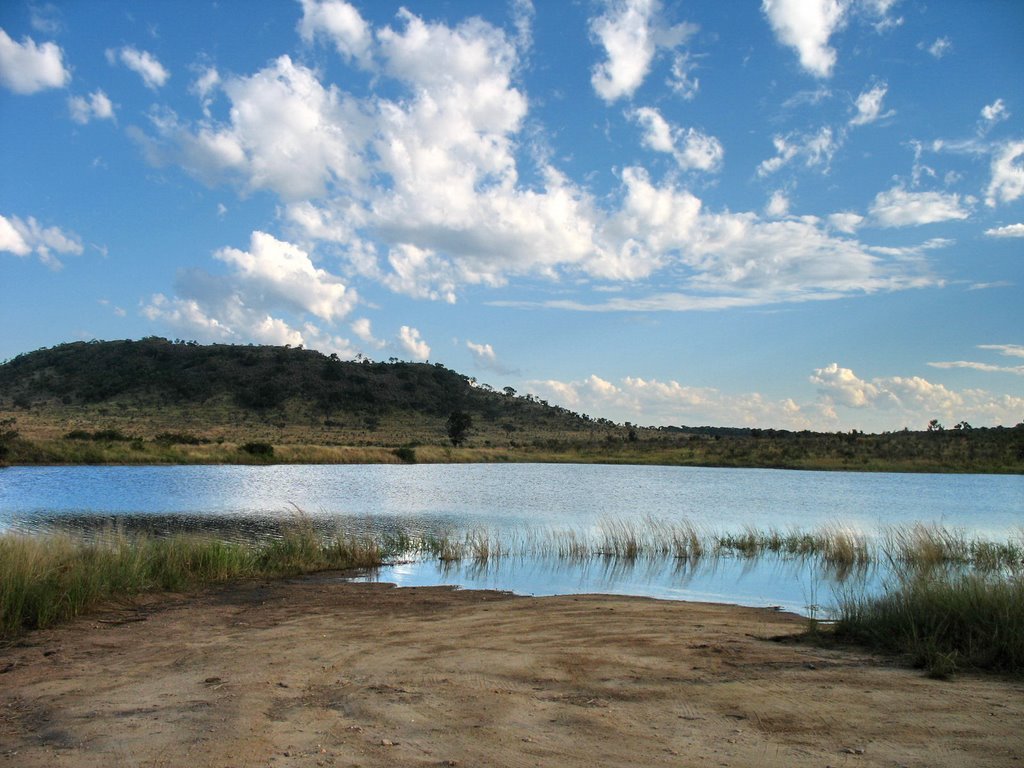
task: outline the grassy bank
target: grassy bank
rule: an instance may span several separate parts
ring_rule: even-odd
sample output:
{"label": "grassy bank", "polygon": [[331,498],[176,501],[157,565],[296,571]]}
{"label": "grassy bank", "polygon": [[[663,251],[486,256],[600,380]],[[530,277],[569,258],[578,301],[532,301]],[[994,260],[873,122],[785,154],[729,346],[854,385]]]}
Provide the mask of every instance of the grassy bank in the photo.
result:
{"label": "grassy bank", "polygon": [[129,535],[113,530],[88,540],[68,535],[30,536],[7,534],[0,536],[0,637],[9,637],[26,630],[48,627],[79,615],[105,601],[146,592],[176,591],[234,579],[291,575],[327,569],[342,569],[380,565],[389,554],[386,542],[353,537],[322,538],[308,524],[290,527],[281,537],[256,545],[183,535],[162,538]]}

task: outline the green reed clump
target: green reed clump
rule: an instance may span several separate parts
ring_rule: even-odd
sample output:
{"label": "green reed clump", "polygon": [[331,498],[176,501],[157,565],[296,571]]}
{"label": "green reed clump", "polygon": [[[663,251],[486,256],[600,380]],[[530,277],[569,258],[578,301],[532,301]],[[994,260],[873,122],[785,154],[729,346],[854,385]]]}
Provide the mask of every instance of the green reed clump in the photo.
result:
{"label": "green reed clump", "polygon": [[1007,577],[975,573],[959,574],[930,570],[909,574],[879,597],[848,596],[840,600],[838,618],[834,626],[835,635],[839,638],[910,655],[915,664],[928,670],[935,677],[945,677],[960,669],[969,667],[1024,674],[1024,576],[1018,574]]}
{"label": "green reed clump", "polygon": [[345,536],[321,537],[310,525],[301,523],[287,527],[279,538],[255,545],[184,535],[165,537],[129,535],[113,529],[89,540],[66,535],[28,536],[0,534],[0,637],[9,637],[27,629],[43,628],[79,615],[105,600],[153,591],[176,590],[239,578],[288,575],[321,570],[379,566],[391,553],[383,543],[372,539]]}

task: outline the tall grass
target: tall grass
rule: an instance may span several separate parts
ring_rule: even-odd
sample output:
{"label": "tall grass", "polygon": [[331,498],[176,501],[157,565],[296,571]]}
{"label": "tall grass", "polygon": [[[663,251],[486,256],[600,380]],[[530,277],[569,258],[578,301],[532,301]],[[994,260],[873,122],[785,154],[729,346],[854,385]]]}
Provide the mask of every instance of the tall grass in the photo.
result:
{"label": "tall grass", "polygon": [[834,627],[835,635],[840,638],[909,655],[915,664],[925,668],[935,677],[945,677],[964,667],[1024,673],[1024,574],[1007,576],[973,573],[952,575],[944,571],[929,570],[906,575],[879,597],[849,596],[840,601],[840,612]]}
{"label": "tall grass", "polygon": [[384,543],[370,539],[344,536],[322,537],[309,525],[299,524],[287,528],[281,537],[256,545],[185,535],[157,538],[111,530],[87,540],[66,535],[28,536],[13,534],[0,535],[0,637],[8,637],[29,629],[43,628],[79,615],[106,600],[146,592],[184,589],[198,585],[241,578],[288,575],[319,570],[379,566],[390,554]]}

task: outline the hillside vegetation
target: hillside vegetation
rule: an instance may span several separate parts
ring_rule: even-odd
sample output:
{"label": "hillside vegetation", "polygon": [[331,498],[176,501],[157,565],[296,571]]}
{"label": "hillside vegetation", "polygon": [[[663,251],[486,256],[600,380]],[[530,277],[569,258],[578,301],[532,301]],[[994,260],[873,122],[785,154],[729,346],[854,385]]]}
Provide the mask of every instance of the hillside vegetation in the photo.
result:
{"label": "hillside vegetation", "polygon": [[138,341],[77,342],[27,353],[0,364],[0,461],[13,463],[209,463],[436,461],[589,461],[728,466],[919,471],[1019,472],[1024,471],[1024,427],[933,429],[876,435],[703,427],[643,428],[579,414],[507,388],[500,391],[438,364],[344,360],[296,347],[213,345],[149,338]]}

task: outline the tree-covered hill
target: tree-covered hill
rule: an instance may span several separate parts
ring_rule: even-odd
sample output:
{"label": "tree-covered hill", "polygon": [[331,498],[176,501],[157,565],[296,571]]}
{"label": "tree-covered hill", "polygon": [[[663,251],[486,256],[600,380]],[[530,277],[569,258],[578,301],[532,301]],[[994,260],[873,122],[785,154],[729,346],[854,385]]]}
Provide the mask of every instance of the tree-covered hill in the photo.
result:
{"label": "tree-covered hill", "polygon": [[303,348],[214,344],[208,346],[153,337],[135,341],[75,342],[22,354],[0,365],[0,410],[62,409],[69,413],[89,412],[99,406],[122,408],[177,408],[246,415],[271,421],[300,420],[306,423],[371,425],[401,416],[405,422],[421,418],[434,423],[455,413],[468,413],[475,428],[511,433],[519,431],[587,432],[595,425],[590,419],[547,404],[531,396],[519,397],[510,389],[499,392],[439,364],[398,362],[347,361]]}

